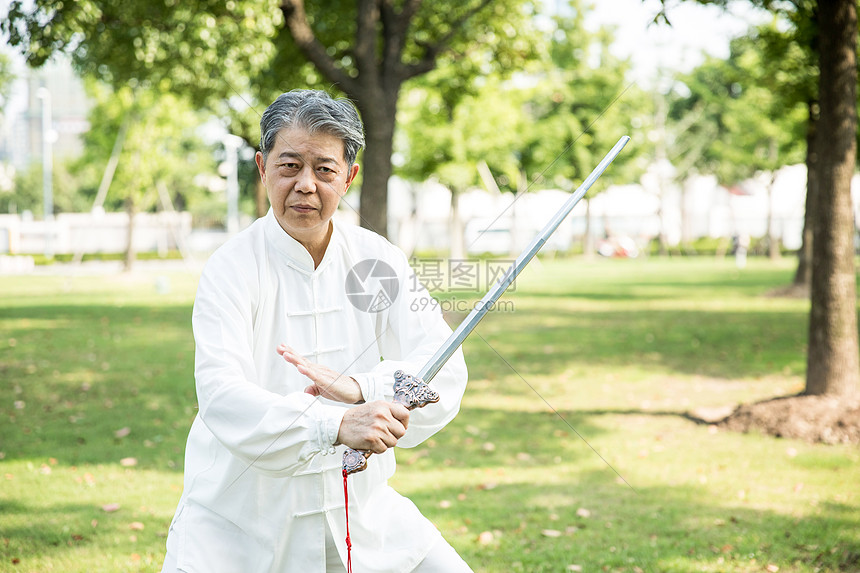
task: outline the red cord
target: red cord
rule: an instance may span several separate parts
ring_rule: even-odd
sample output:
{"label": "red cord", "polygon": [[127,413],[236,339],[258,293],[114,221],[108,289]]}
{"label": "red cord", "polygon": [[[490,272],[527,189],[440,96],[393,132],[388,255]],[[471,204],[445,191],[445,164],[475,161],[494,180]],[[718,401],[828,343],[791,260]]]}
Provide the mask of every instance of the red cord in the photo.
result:
{"label": "red cord", "polygon": [[344,491],[346,526],[346,535],[347,559],[347,573],[352,573],[351,552],[352,545],[349,532],[348,511],[348,497],[347,478],[348,474],[346,470],[343,470],[342,475],[343,475]]}

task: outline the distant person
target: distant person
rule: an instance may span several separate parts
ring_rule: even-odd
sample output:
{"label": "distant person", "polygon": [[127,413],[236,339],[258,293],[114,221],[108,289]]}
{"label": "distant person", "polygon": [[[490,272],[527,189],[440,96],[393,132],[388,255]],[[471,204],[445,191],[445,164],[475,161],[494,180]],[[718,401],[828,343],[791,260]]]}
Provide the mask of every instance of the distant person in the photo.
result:
{"label": "distant person", "polygon": [[750,241],[749,235],[745,233],[740,233],[742,234],[735,235],[733,239],[734,245],[734,250],[736,266],[739,270],[745,268],[747,260],[747,254]]}
{"label": "distant person", "polygon": [[346,446],[374,452],[365,471],[349,476],[349,528],[355,572],[461,573],[472,571],[414,504],[386,484],[395,471],[394,445],[415,446],[446,425],[457,413],[466,382],[466,366],[459,350],[432,381],[442,401],[412,412],[392,402],[393,373],[399,369],[414,375],[452,333],[435,305],[414,304],[429,295],[414,280],[406,256],[377,233],[331,220],[340,201],[360,171],[355,159],[364,142],[363,126],[353,105],[318,91],[292,91],[278,96],[261,118],[261,150],[255,157],[272,209],[214,253],[202,273],[194,306],[192,323],[196,346],[195,374],[199,413],[191,428],[186,449],[184,490],[169,530],[164,572],[245,573],[309,573],[346,571],[347,556],[342,455]]}

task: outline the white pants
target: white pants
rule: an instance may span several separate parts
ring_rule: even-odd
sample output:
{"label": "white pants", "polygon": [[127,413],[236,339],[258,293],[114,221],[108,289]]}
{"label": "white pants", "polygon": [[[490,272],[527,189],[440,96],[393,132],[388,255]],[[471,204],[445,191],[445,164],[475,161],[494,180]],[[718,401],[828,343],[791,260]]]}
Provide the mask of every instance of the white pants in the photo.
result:
{"label": "white pants", "polygon": [[[472,570],[453,548],[440,536],[423,561],[414,569],[411,573],[473,573]],[[326,573],[345,573],[346,569],[340,559],[330,530],[326,526]],[[162,573],[183,573],[177,567],[176,562],[175,549],[168,545]]]}

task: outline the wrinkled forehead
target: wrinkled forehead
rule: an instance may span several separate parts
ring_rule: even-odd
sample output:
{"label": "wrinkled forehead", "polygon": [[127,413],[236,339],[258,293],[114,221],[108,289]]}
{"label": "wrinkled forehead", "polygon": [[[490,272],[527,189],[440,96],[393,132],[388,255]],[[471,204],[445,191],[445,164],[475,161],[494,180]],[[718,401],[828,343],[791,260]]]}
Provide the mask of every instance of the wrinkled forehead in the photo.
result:
{"label": "wrinkled forehead", "polygon": [[270,157],[281,158],[288,158],[316,163],[332,163],[344,166],[347,162],[345,155],[345,142],[339,136],[322,129],[310,129],[300,126],[284,127],[277,132],[270,153]]}

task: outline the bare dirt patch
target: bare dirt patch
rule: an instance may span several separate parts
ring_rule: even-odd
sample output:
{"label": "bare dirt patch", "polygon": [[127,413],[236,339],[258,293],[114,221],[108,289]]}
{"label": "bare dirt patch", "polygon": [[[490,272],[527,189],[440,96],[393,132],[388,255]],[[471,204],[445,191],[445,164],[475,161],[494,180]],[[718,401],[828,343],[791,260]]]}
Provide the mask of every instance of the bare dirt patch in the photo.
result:
{"label": "bare dirt patch", "polygon": [[860,445],[860,401],[821,396],[796,395],[796,396],[781,397],[737,407],[731,414],[716,423],[719,427],[733,431],[746,432],[757,432],[778,437],[800,439],[811,443],[848,444]]}

